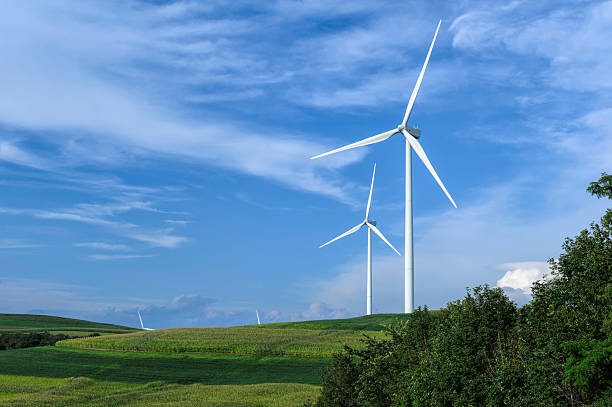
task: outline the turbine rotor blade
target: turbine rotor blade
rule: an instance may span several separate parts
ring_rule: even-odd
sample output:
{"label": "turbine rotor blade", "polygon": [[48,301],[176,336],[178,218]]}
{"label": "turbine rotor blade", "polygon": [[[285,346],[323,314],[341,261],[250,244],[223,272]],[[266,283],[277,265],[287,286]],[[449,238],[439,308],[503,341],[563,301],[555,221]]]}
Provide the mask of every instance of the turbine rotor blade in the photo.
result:
{"label": "turbine rotor blade", "polygon": [[315,159],[342,151],[354,148],[371,144],[383,141],[387,139],[400,131],[397,129],[393,129],[359,141],[336,149],[334,150],[311,157],[311,159]]}
{"label": "turbine rotor blade", "polygon": [[426,58],[422,68],[418,77],[417,82],[414,88],[405,112],[405,115],[402,122],[402,125],[405,126],[408,120],[420,87],[433,47],[441,24],[441,20],[440,20],[437,27]]}
{"label": "turbine rotor blade", "polygon": [[366,222],[366,225],[380,237],[385,243],[399,255],[401,256],[401,255],[394,247],[384,236],[377,227],[372,224],[368,222]]}
{"label": "turbine rotor blade", "polygon": [[405,130],[402,131],[402,132],[416,153],[432,175],[444,192],[448,198],[455,208],[457,208],[457,206],[453,199],[445,187],[443,183],[437,174],[434,168],[420,144],[417,139],[416,139]]}
{"label": "turbine rotor blade", "polygon": [[335,241],[353,233],[360,229],[365,223],[366,222],[363,222],[352,228],[340,235],[331,240],[324,244],[318,247],[321,248]]}
{"label": "turbine rotor blade", "polygon": [[145,329],[143,324],[141,316],[139,311],[137,311],[138,313],[139,318],[141,326],[141,329]]}
{"label": "turbine rotor blade", "polygon": [[372,178],[368,201],[366,211],[365,220],[367,221],[368,219],[371,203],[372,194],[374,181],[376,167],[376,163],[374,163],[374,166]]}

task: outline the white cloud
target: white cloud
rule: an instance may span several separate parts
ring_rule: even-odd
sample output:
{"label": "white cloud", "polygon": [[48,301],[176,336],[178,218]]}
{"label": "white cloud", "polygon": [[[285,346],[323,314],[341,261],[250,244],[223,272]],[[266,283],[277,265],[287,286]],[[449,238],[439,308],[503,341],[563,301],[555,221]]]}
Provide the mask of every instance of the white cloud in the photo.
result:
{"label": "white cloud", "polygon": [[[173,104],[142,91],[148,87],[134,84],[153,83],[167,92],[176,92],[178,79],[202,77],[208,85],[218,78],[230,83],[233,77],[252,85],[283,77],[268,62],[247,52],[230,38],[242,30],[235,20],[180,21],[152,12],[156,7],[137,7],[132,12],[112,2],[78,6],[61,2],[52,4],[37,2],[26,6],[9,4],[0,17],[0,37],[3,29],[13,40],[0,46],[0,59],[13,62],[0,67],[0,85],[5,91],[0,102],[0,120],[17,128],[46,131],[39,134],[48,142],[60,144],[65,154],[80,152],[78,157],[61,157],[64,162],[81,162],[83,152],[91,162],[97,161],[100,146],[114,146],[106,151],[126,151],[138,155],[164,155],[230,169],[269,179],[297,189],[327,195],[346,202],[351,200],[345,186],[327,171],[359,160],[366,152],[354,151],[331,160],[309,161],[308,157],[326,150],[328,146],[308,140],[304,135],[257,128],[257,123],[225,118],[212,112],[200,111],[197,120],[187,117]],[[214,49],[210,52],[191,46],[195,34],[206,37]],[[140,71],[137,66],[159,66],[161,70]],[[254,26],[244,23],[245,31]],[[19,87],[9,85],[19,83]]]}
{"label": "white cloud", "polygon": [[[187,237],[174,234],[174,228],[154,228],[141,226],[121,220],[112,219],[118,215],[133,211],[141,211],[165,214],[167,213],[152,207],[150,202],[134,201],[126,200],[124,196],[139,195],[139,192],[127,192],[123,195],[118,196],[115,200],[120,202],[112,202],[104,204],[78,204],[70,208],[54,210],[20,209],[0,207],[0,214],[11,215],[23,215],[46,220],[55,220],[76,222],[103,227],[110,231],[123,237],[146,243],[151,247],[176,248],[191,240]],[[107,250],[114,250],[125,249],[117,245],[112,246],[104,243],[76,243],[77,247],[88,247]],[[100,255],[99,259],[105,256]]]}
{"label": "white cloud", "polygon": [[128,246],[121,244],[111,244],[103,242],[82,242],[80,243],[76,243],[72,246],[79,247],[84,247],[88,248],[115,251],[120,251],[129,250]]}
{"label": "white cloud", "polygon": [[43,310],[61,310],[73,312],[91,312],[111,306],[116,307],[128,306],[129,302],[112,300],[107,297],[103,299],[94,292],[91,288],[73,284],[58,283],[42,280],[7,277],[0,277],[0,306],[5,312],[22,313],[27,313],[34,309]]}
{"label": "white cloud", "polygon": [[465,13],[454,20],[450,29],[454,33],[453,46],[463,49],[490,54],[492,48],[505,49],[532,59],[536,56],[547,60],[549,67],[544,76],[556,86],[569,90],[598,92],[612,87],[612,80],[609,73],[612,69],[612,45],[608,38],[609,25],[612,20],[612,0],[587,4],[573,4],[558,8],[550,7],[544,11],[534,12],[537,6],[528,2],[514,2],[513,7],[502,8],[489,5]]}
{"label": "white cloud", "polygon": [[44,247],[43,245],[37,244],[28,243],[23,241],[19,239],[9,239],[3,238],[5,239],[0,239],[0,249],[20,249],[33,248]]}
{"label": "white cloud", "polygon": [[309,320],[332,319],[352,317],[357,315],[351,313],[345,309],[338,309],[332,308],[325,303],[320,301],[318,301],[310,304],[307,310],[303,311],[300,315],[300,320]]}
{"label": "white cloud", "polygon": [[143,233],[127,233],[125,236],[129,238],[150,244],[155,247],[172,248],[180,247],[182,244],[190,241],[188,238],[171,234],[174,229],[168,228],[170,229],[150,230]]}
{"label": "white cloud", "polygon": [[543,279],[550,274],[550,268],[548,263],[544,262],[517,262],[513,263],[505,263],[498,266],[498,270],[506,271],[504,275],[497,282],[496,287],[505,288],[510,288],[520,290],[525,294],[531,294],[531,288],[533,283]]}
{"label": "white cloud", "polygon": [[91,259],[96,260],[108,261],[119,260],[134,259],[149,258],[157,256],[155,255],[140,255],[136,254],[126,255],[117,255],[97,254],[87,256]]}
{"label": "white cloud", "polygon": [[185,225],[191,223],[190,221],[180,220],[165,220],[164,222],[171,224],[181,225]]}
{"label": "white cloud", "polygon": [[161,328],[185,326],[210,326],[226,318],[229,322],[226,326],[245,317],[243,311],[234,311],[229,307],[225,308],[219,307],[219,319],[207,320],[206,313],[215,300],[195,294],[188,295],[184,294],[176,296],[169,301],[147,298],[112,298],[107,295],[100,296],[98,288],[71,284],[59,283],[42,280],[0,277],[0,308],[3,312],[20,313],[37,313],[70,317],[133,326],[139,326],[137,310],[140,310],[146,325],[155,328]]}
{"label": "white cloud", "polygon": [[[313,301],[301,315],[302,319],[321,319],[314,316],[318,315],[329,317],[333,315],[353,316],[365,314],[366,304],[366,262],[365,253],[339,266],[330,276],[311,281],[300,283],[300,290],[305,293],[307,300]],[[372,300],[374,313],[391,312],[403,312],[403,259],[396,255],[376,254],[373,259],[373,289]]]}
{"label": "white cloud", "polygon": [[49,163],[31,153],[26,151],[19,147],[14,143],[9,141],[0,139],[0,161],[5,161],[16,164],[23,165],[35,168],[42,169],[49,167]]}

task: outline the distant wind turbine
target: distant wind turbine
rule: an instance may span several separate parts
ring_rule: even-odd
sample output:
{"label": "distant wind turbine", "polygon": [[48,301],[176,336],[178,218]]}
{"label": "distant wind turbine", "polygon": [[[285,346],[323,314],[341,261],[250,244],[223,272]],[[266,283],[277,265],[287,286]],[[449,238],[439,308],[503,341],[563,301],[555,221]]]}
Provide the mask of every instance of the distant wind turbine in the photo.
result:
{"label": "distant wind turbine", "polygon": [[261,325],[259,314],[257,308],[256,310],[257,320],[257,324],[260,325]]}
{"label": "distant wind turbine", "polygon": [[383,141],[398,133],[404,134],[406,140],[405,189],[405,278],[405,313],[411,313],[414,308],[414,272],[413,229],[412,192],[411,155],[412,148],[435,179],[455,208],[457,206],[434,169],[418,140],[421,134],[419,129],[407,125],[417,95],[438,33],[441,23],[441,19],[438,24],[426,58],[421,70],[407,106],[404,117],[400,125],[396,128],[336,149],[310,158],[315,159],[342,151]]}
{"label": "distant wind turbine", "polygon": [[370,190],[366,210],[365,219],[361,223],[342,234],[322,245],[319,247],[321,248],[335,241],[351,234],[355,232],[365,225],[368,229],[368,244],[367,267],[367,277],[366,306],[366,315],[371,315],[372,311],[372,245],[371,232],[373,231],[390,247],[399,255],[401,255],[384,236],[376,226],[376,222],[369,219],[369,215],[376,167],[376,163],[374,166]]}
{"label": "distant wind turbine", "polygon": [[151,331],[154,329],[149,328],[145,328],[143,324],[143,322],[139,311],[136,312],[138,312],[138,316],[140,321],[141,329],[144,330]]}

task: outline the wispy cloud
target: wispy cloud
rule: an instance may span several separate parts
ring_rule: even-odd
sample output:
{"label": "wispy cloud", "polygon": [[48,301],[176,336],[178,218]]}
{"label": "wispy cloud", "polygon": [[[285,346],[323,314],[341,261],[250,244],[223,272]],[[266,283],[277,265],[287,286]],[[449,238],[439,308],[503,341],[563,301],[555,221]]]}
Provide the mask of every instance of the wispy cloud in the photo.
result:
{"label": "wispy cloud", "polygon": [[44,169],[49,167],[49,164],[44,160],[29,152],[21,148],[16,144],[8,140],[4,140],[0,139],[0,161],[5,161],[10,163],[17,164],[40,169]]}
{"label": "wispy cloud", "polygon": [[128,255],[118,255],[98,254],[94,254],[87,256],[91,259],[96,260],[106,261],[119,260],[134,259],[149,258],[157,256],[155,255],[130,254]]}
{"label": "wispy cloud", "polygon": [[166,220],[163,222],[176,225],[185,225],[191,223],[190,221],[182,220]]}
{"label": "wispy cloud", "polygon": [[[127,238],[146,243],[153,247],[176,248],[189,241],[187,237],[173,234],[174,228],[165,228],[161,229],[141,226],[120,220],[115,220],[111,218],[119,213],[137,210],[151,211],[150,206],[138,202],[130,204],[119,204],[111,203],[107,205],[99,204],[80,204],[74,207],[61,210],[50,211],[31,209],[0,208],[0,214],[11,215],[23,215],[46,220],[69,221],[104,227],[109,231]],[[98,248],[110,249],[107,247],[101,247],[102,243],[97,243]]]}
{"label": "wispy cloud", "polygon": [[0,239],[0,249],[24,249],[33,248],[44,247],[44,245],[29,243],[24,241],[20,239]]}
{"label": "wispy cloud", "polygon": [[121,244],[113,244],[102,242],[83,242],[79,243],[76,243],[72,246],[79,247],[84,247],[94,249],[99,249],[113,251],[122,251],[131,250],[128,246]]}
{"label": "wispy cloud", "polygon": [[[75,6],[68,3],[49,4],[38,1],[25,7],[9,4],[3,15],[1,27],[11,33],[11,46],[0,47],[0,57],[14,62],[3,66],[2,81],[21,84],[19,92],[4,95],[7,103],[0,102],[0,120],[17,128],[53,132],[53,138],[41,133],[35,136],[59,145],[64,163],[81,163],[85,153],[89,162],[100,162],[101,151],[117,152],[116,160],[121,161],[123,152],[138,155],[162,155],[227,168],[276,181],[294,188],[327,195],[346,201],[351,200],[344,185],[325,171],[355,162],[365,154],[357,150],[335,160],[314,163],[306,160],[310,156],[329,147],[309,140],[304,135],[269,129],[243,119],[230,119],[203,110],[198,120],[181,115],[177,106],[138,90],[144,88],[133,84],[157,84],[157,89],[169,92],[177,86],[193,86],[203,80],[209,86],[219,80],[233,92],[233,81],[240,79],[239,86],[255,86],[259,83],[274,82],[287,75],[272,69],[274,65],[257,55],[251,55],[234,36],[249,35],[255,26],[242,21],[210,18],[203,22],[184,14],[182,20],[164,12],[165,8],[141,4],[129,11],[113,2]],[[143,71],[140,67],[146,65],[160,68]],[[21,49],[32,49],[27,58]],[[218,96],[221,90],[215,87],[214,95]],[[191,83],[181,84],[187,77]],[[38,27],[32,31],[24,27]]]}
{"label": "wispy cloud", "polygon": [[126,237],[143,242],[148,243],[155,247],[172,248],[180,247],[182,244],[191,241],[187,238],[182,236],[172,235],[173,229],[168,227],[168,229],[148,230],[145,232],[136,232],[126,233]]}

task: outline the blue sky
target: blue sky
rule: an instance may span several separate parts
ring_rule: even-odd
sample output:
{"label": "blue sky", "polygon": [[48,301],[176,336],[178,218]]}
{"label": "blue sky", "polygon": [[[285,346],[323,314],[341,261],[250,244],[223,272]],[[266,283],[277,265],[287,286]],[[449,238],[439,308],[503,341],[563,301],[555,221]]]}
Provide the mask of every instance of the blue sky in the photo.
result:
{"label": "blue sky", "polygon": [[[172,1],[4,1],[0,26],[0,312],[39,312],[136,325],[138,309],[149,327],[230,325],[255,322],[255,307],[265,322],[361,315],[365,309],[365,231],[321,249],[317,246],[362,220],[373,163],[378,163],[371,216],[396,248],[403,248],[404,141],[396,135],[387,142],[312,161],[308,157],[395,127],[400,122],[438,19],[444,20],[409,124],[422,128],[421,143],[459,207],[454,210],[423,165],[414,156],[415,303],[437,308],[464,295],[465,287],[483,283],[502,286],[519,302],[528,298],[530,282],[546,273],[546,260],[559,254],[561,242],[601,216],[605,203],[586,195],[585,186],[612,166],[612,42],[612,2],[568,1],[458,2],[330,1]],[[375,238],[373,312],[403,311],[403,260]]]}

